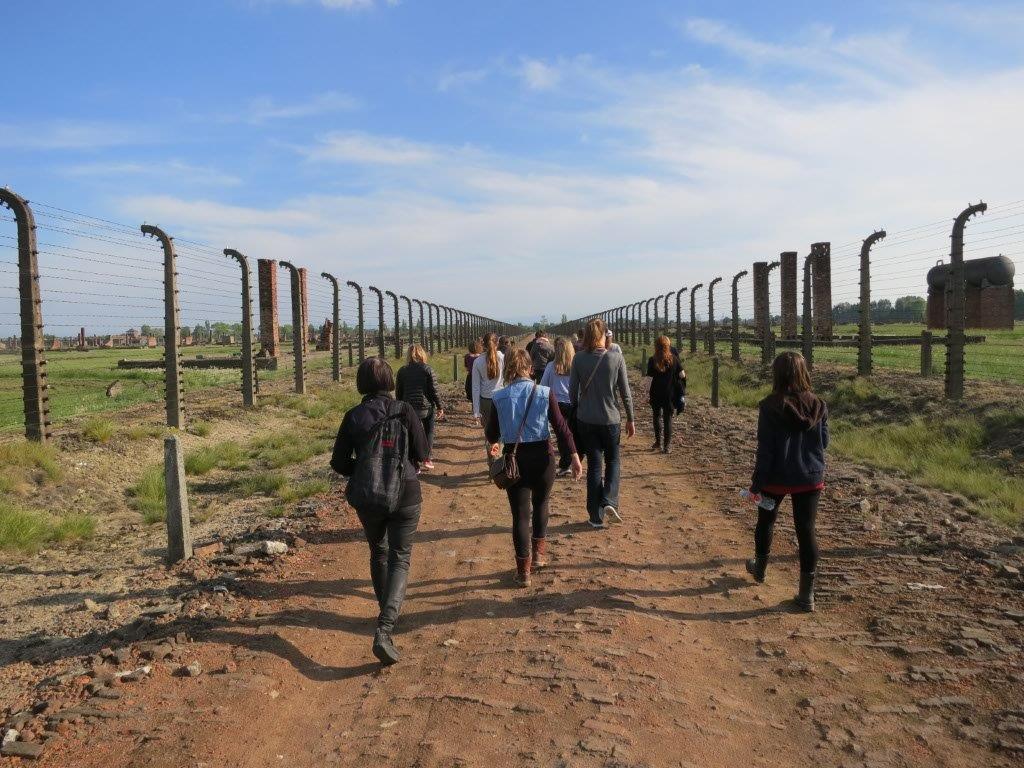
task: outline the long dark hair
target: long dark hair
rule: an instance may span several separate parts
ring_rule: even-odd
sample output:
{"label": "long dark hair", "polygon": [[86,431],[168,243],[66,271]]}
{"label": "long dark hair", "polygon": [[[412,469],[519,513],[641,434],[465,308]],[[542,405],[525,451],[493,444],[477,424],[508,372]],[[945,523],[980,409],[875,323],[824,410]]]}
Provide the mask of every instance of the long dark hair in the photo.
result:
{"label": "long dark hair", "polygon": [[791,350],[778,354],[772,365],[773,379],[773,393],[782,396],[812,391],[811,379],[804,357],[800,354]]}

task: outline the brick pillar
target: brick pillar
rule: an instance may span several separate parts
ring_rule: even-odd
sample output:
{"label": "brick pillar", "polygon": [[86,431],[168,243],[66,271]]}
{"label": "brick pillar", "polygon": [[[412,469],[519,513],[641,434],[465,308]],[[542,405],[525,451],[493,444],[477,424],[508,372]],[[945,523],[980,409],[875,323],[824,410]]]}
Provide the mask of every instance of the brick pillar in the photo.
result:
{"label": "brick pillar", "polygon": [[754,262],[753,267],[753,287],[755,330],[755,335],[759,338],[764,338],[766,331],[764,318],[768,315],[769,294],[768,275],[768,262]]}
{"label": "brick pillar", "polygon": [[298,268],[301,296],[301,304],[303,323],[302,335],[304,355],[308,355],[309,349],[309,326],[310,324],[308,306],[308,277],[306,268]]}
{"label": "brick pillar", "polygon": [[830,341],[833,337],[830,242],[819,242],[812,245],[812,287],[814,334],[815,338]]}
{"label": "brick pillar", "polygon": [[259,357],[276,357],[279,352],[279,342],[280,338],[278,312],[277,270],[277,261],[268,259],[258,259],[258,268],[260,327],[260,338],[261,346]]}
{"label": "brick pillar", "polygon": [[780,257],[780,285],[781,307],[781,333],[783,339],[792,339],[797,337],[797,252],[781,252]]}

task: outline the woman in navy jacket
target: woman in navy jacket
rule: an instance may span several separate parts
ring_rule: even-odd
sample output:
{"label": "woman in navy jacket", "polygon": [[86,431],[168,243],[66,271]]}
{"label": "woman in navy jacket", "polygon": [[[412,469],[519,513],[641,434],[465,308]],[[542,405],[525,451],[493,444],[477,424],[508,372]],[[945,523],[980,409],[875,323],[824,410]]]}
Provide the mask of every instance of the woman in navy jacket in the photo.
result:
{"label": "woman in navy jacket", "polygon": [[791,498],[800,559],[800,587],[794,601],[805,611],[814,611],[814,588],[818,551],[815,530],[817,507],[824,486],[825,452],[829,442],[827,404],[812,392],[810,376],[804,358],[796,352],[783,352],[773,362],[773,392],[759,404],[757,453],[750,491],[773,502],[770,507],[759,506],[755,537],[755,558],[747,562],[747,570],[759,583],[764,581],[777,514],[783,498],[788,494]]}

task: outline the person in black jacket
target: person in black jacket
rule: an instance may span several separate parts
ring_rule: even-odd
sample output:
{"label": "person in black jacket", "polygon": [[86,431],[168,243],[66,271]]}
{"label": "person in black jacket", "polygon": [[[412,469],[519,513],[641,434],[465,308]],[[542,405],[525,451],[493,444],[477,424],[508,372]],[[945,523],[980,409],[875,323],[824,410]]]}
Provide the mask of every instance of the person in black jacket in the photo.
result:
{"label": "person in black jacket", "polygon": [[651,450],[660,450],[667,455],[670,451],[672,431],[673,410],[676,406],[676,393],[680,385],[682,370],[679,359],[672,349],[669,338],[663,335],[658,337],[655,343],[655,354],[648,359],[646,375],[651,378],[649,393],[649,400],[653,413],[653,421],[655,440]]}
{"label": "person in black jacket", "polygon": [[[372,649],[375,656],[384,664],[394,664],[401,657],[393,641],[392,634],[405,596],[414,534],[418,525],[422,500],[416,465],[428,457],[426,436],[420,419],[409,404],[401,403],[401,418],[408,434],[408,456],[405,468],[405,481],[401,501],[396,511],[389,514],[356,509],[370,548],[370,574],[380,613]],[[348,477],[352,475],[360,458],[360,449],[367,444],[375,426],[384,419],[394,401],[390,394],[395,388],[391,366],[380,357],[370,357],[360,365],[356,376],[357,390],[364,396],[361,404],[351,409],[345,414],[337,436],[330,465],[339,474]]]}
{"label": "person in black jacket", "polygon": [[407,359],[408,363],[398,371],[396,382],[396,398],[410,404],[422,422],[427,441],[427,458],[421,466],[426,472],[435,468],[431,459],[435,428],[435,420],[443,420],[444,412],[438,393],[437,379],[434,371],[427,363],[429,356],[421,345],[413,343],[409,346]]}
{"label": "person in black jacket", "polygon": [[821,492],[824,488],[825,454],[829,441],[827,404],[812,392],[810,376],[804,359],[799,353],[787,351],[777,356],[773,364],[773,392],[759,403],[756,461],[749,491],[773,502],[769,508],[759,505],[755,537],[755,557],[746,564],[747,571],[759,582],[764,582],[776,517],[782,500],[787,494],[791,498],[800,559],[800,585],[795,600],[800,609],[814,611],[814,589],[818,550],[815,531],[816,513]]}

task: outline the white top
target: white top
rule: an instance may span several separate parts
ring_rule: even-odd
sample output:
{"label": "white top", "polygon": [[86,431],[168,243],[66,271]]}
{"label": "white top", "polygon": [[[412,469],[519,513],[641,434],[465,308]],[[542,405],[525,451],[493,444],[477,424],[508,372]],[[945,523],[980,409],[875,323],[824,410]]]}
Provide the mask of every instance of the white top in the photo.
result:
{"label": "white top", "polygon": [[498,376],[492,380],[487,378],[487,360],[486,353],[480,355],[475,359],[472,369],[472,397],[473,413],[475,417],[481,417],[480,402],[481,398],[491,398],[495,390],[500,389],[504,386],[503,378],[504,356],[502,352],[498,350]]}

